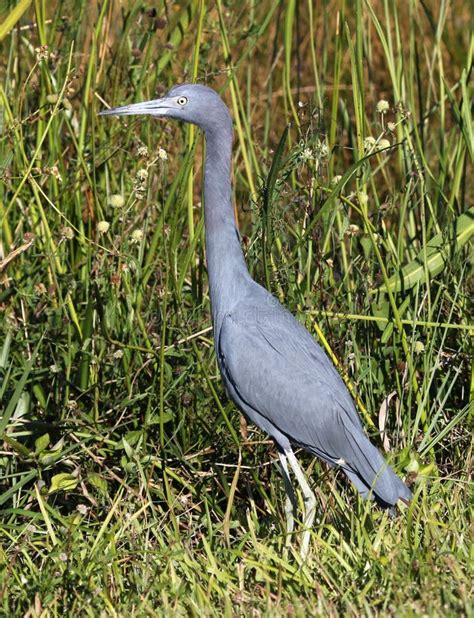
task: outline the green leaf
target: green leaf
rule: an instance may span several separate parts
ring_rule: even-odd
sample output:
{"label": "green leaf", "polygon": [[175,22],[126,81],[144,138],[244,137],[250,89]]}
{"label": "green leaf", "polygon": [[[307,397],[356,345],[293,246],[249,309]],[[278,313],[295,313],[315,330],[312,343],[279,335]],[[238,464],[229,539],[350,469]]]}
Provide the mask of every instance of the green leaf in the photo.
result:
{"label": "green leaf", "polygon": [[17,22],[26,11],[31,3],[31,0],[20,0],[16,7],[11,11],[5,20],[0,26],[0,41],[12,30]]}
{"label": "green leaf", "polygon": [[454,253],[464,246],[474,234],[474,207],[458,217],[452,229],[445,233],[437,234],[428,242],[424,251],[422,250],[414,260],[404,267],[400,273],[393,276],[389,279],[388,286],[383,285],[371,293],[385,292],[389,289],[393,292],[410,289],[418,283],[422,284],[426,283],[426,270],[430,278],[438,275],[445,267]]}
{"label": "green leaf", "polygon": [[35,450],[36,454],[39,454],[43,452],[48,446],[50,441],[50,437],[48,433],[46,433],[35,440]]}
{"label": "green leaf", "polygon": [[139,430],[128,431],[124,438],[129,445],[133,447],[135,447],[143,436],[143,431]]}
{"label": "green leaf", "polygon": [[163,412],[162,416],[158,414],[154,414],[149,418],[148,423],[148,425],[154,425],[162,423],[165,424],[172,420],[174,415],[170,412]]}
{"label": "green leaf", "polygon": [[3,413],[0,419],[0,437],[3,436],[9,422],[10,418],[15,410],[23,394],[23,391],[36,358],[37,353],[42,341],[41,339],[38,344],[26,365],[22,375],[16,385],[14,392]]}
{"label": "green leaf", "polygon": [[1,353],[0,354],[0,369],[6,369],[8,362],[8,357],[11,343],[12,339],[12,331],[7,331]]}
{"label": "green leaf", "polygon": [[1,505],[8,501],[12,497],[19,492],[21,488],[32,480],[37,476],[37,470],[32,470],[22,476],[20,476],[18,481],[12,485],[9,489],[3,492],[0,496],[0,505]]}
{"label": "green leaf", "polygon": [[451,104],[452,110],[457,123],[464,138],[471,160],[474,158],[474,139],[470,106],[471,98],[467,90],[467,74],[464,68],[460,81],[462,94],[462,106],[460,109],[448,85],[443,77],[443,81],[446,89],[446,94]]}
{"label": "green leaf", "polygon": [[124,436],[122,439],[122,445],[128,457],[131,458],[133,455],[133,450],[131,446],[128,442]]}
{"label": "green leaf", "polygon": [[52,476],[51,484],[48,493],[51,494],[60,491],[70,491],[76,488],[78,484],[78,479],[69,473],[60,473]]}
{"label": "green leaf", "polygon": [[178,12],[179,17],[173,28],[169,37],[168,45],[160,56],[157,65],[157,71],[159,75],[164,69],[173,59],[175,55],[175,50],[179,45],[190,29],[193,23],[193,18],[198,7],[198,0],[191,0],[191,2],[187,4],[187,10]]}
{"label": "green leaf", "polygon": [[2,436],[2,440],[5,442],[21,456],[25,458],[30,458],[31,454],[28,448],[23,445],[13,438],[5,434]]}
{"label": "green leaf", "polygon": [[388,322],[383,332],[380,340],[381,344],[385,345],[390,339],[392,335],[394,328],[394,323],[392,322]]}
{"label": "green leaf", "polygon": [[45,451],[41,452],[41,454],[38,458],[39,463],[43,466],[47,466],[50,465],[61,458],[63,450],[64,444],[64,438],[62,438],[49,449]]}
{"label": "green leaf", "polygon": [[49,466],[60,459],[62,455],[61,451],[48,450],[41,453],[41,454],[38,458],[39,463],[43,466]]}
{"label": "green leaf", "polygon": [[[386,296],[382,296],[378,301],[371,303],[371,313],[376,317],[388,319],[390,314],[390,304]],[[389,322],[381,321],[376,323],[378,328],[381,332],[385,331]]]}
{"label": "green leaf", "polygon": [[88,476],[88,482],[101,492],[100,493],[106,494],[108,490],[108,485],[105,479],[97,473],[91,472]]}

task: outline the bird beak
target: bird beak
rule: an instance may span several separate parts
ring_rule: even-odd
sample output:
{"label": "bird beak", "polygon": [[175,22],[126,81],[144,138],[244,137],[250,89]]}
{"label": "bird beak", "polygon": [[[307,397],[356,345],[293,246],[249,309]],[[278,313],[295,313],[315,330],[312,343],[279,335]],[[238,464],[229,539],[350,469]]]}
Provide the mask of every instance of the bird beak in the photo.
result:
{"label": "bird beak", "polygon": [[142,115],[165,116],[172,106],[170,101],[166,98],[144,102],[113,108],[99,112],[99,115],[103,116],[112,115]]}

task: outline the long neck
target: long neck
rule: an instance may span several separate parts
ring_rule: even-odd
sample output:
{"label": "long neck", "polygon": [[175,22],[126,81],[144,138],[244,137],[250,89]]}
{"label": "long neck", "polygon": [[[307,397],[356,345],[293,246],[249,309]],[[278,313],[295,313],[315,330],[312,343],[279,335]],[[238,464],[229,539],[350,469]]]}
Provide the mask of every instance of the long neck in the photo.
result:
{"label": "long neck", "polygon": [[243,278],[250,278],[241,247],[238,233],[235,222],[231,196],[231,163],[232,129],[221,126],[219,131],[206,131],[206,150],[204,188],[205,210],[205,229],[207,262],[212,310],[215,326],[217,321],[217,315],[230,309],[238,297],[239,283]]}

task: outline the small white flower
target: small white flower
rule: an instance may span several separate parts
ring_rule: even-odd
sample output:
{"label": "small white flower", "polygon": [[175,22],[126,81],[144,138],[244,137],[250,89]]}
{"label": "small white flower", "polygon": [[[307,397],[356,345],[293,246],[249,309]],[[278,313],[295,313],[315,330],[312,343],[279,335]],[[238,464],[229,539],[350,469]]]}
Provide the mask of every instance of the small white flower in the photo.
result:
{"label": "small white flower", "polygon": [[304,103],[302,101],[298,101],[298,106],[299,108],[303,108],[304,107]]}
{"label": "small white flower", "polygon": [[99,221],[97,225],[97,231],[102,234],[103,234],[107,233],[110,227],[110,223],[106,221]]}
{"label": "small white flower", "polygon": [[381,99],[383,100],[379,100],[376,106],[376,111],[381,114],[384,114],[388,112],[390,108],[388,101]]}
{"label": "small white flower", "polygon": [[132,232],[131,237],[131,243],[134,244],[140,243],[142,240],[144,235],[142,230],[140,229],[136,229]]}
{"label": "small white flower", "polygon": [[356,235],[358,232],[360,228],[356,225],[354,224],[350,224],[348,227],[348,233],[351,235]]}
{"label": "small white flower", "polygon": [[147,146],[142,145],[137,150],[138,157],[139,156],[146,158],[150,155],[149,154]]}
{"label": "small white flower", "polygon": [[54,177],[60,182],[62,182],[62,178],[58,168],[55,164],[51,167],[45,167],[43,171],[43,173],[52,175]]}
{"label": "small white flower", "polygon": [[425,351],[425,347],[423,343],[424,342],[417,340],[419,341],[416,341],[414,346],[414,350],[416,354],[420,354]]}
{"label": "small white flower", "polygon": [[371,136],[369,136],[364,139],[363,145],[365,153],[366,152],[370,152],[376,144],[376,139]]}
{"label": "small white flower", "polygon": [[301,153],[301,159],[304,161],[306,161],[314,159],[314,155],[311,149],[309,148],[305,148]]}
{"label": "small white flower", "polygon": [[390,147],[391,145],[390,141],[386,139],[382,138],[384,139],[379,140],[378,144],[378,148],[381,149],[385,149]]}
{"label": "small white flower", "polygon": [[47,45],[42,45],[42,46],[35,48],[37,62],[41,62],[42,60],[46,60],[49,58],[50,54],[49,50]]}
{"label": "small white flower", "polygon": [[167,151],[160,147],[158,150],[158,158],[164,161],[168,159]]}
{"label": "small white flower", "polygon": [[147,169],[143,168],[137,171],[137,178],[141,181],[143,182],[144,181],[147,179],[149,174]]}
{"label": "small white flower", "polygon": [[392,133],[394,132],[396,128],[396,124],[395,123],[390,121],[391,122],[388,122],[386,126],[387,126],[388,131],[392,132]]}
{"label": "small white flower", "polygon": [[108,200],[108,204],[113,208],[121,208],[124,206],[125,202],[125,198],[120,194],[114,194],[110,196]]}
{"label": "small white flower", "polygon": [[342,175],[336,175],[332,178],[331,183],[331,185],[334,186],[338,184],[341,180],[342,179]]}
{"label": "small white flower", "polygon": [[58,94],[53,93],[46,96],[46,101],[50,104],[54,105],[58,100],[59,98]]}
{"label": "small white flower", "polygon": [[318,145],[317,143],[319,153],[321,158],[325,159],[328,158],[329,154],[329,148],[328,144],[326,140],[322,141],[318,141]]}
{"label": "small white flower", "polygon": [[119,349],[114,352],[113,357],[116,359],[121,359],[123,356],[123,350]]}

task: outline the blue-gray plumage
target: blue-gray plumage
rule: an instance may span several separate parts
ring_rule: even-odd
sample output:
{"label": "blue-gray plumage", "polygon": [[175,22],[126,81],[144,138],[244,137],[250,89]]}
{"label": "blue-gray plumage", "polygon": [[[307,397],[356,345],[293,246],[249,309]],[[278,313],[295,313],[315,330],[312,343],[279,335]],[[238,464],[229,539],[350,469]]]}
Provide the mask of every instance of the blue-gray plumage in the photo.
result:
{"label": "blue-gray plumage", "polygon": [[206,251],[216,353],[218,363],[228,394],[237,406],[252,421],[271,436],[277,444],[287,495],[288,532],[292,530],[295,499],[289,475],[288,463],[299,483],[305,502],[305,531],[302,542],[302,555],[308,552],[310,529],[314,520],[315,498],[298,464],[291,447],[296,444],[327,462],[342,469],[364,498],[373,497],[383,506],[392,507],[400,499],[407,501],[412,497],[409,489],[385,462],[379,451],[371,443],[365,434],[351,397],[339,374],[322,349],[307,331],[268,291],[252,280],[247,269],[235,223],[231,197],[231,153],[233,130],[229,110],[215,91],[201,85],[184,85],[175,87],[162,99],[106,110],[101,115],[120,115],[145,114],[157,117],[169,117],[198,125],[205,132],[206,150],[204,182]]}

